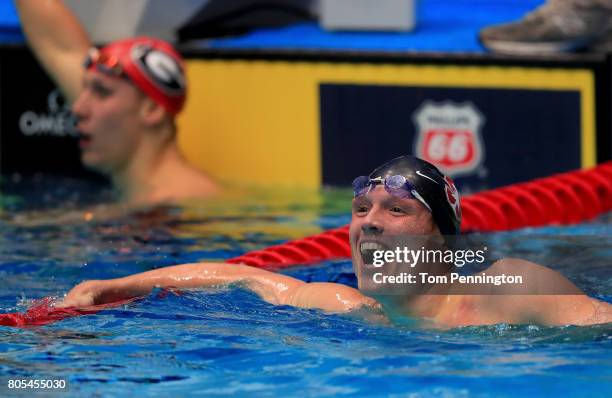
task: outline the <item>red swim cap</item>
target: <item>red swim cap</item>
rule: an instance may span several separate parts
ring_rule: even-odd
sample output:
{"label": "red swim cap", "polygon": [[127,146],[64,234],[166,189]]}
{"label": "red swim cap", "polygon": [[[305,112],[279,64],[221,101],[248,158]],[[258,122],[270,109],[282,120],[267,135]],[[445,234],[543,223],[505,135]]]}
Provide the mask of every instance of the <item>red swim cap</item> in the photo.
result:
{"label": "red swim cap", "polygon": [[159,39],[148,37],[137,37],[113,42],[99,49],[93,48],[90,52],[85,62],[86,69],[94,68],[99,71],[117,76],[126,75],[142,92],[161,105],[172,115],[178,114],[183,107],[186,97],[186,88],[183,59],[170,43]]}

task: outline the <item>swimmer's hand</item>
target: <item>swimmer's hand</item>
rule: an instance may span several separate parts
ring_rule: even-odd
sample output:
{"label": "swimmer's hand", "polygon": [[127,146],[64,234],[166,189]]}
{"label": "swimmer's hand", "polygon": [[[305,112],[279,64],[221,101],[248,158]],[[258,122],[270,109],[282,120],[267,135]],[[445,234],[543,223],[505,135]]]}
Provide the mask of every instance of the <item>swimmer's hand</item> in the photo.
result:
{"label": "swimmer's hand", "polygon": [[63,301],[56,303],[55,308],[80,308],[93,306],[99,304],[101,304],[99,298],[103,289],[104,281],[96,280],[91,280],[80,283],[68,292]]}
{"label": "swimmer's hand", "polygon": [[68,292],[62,302],[58,302],[55,306],[57,308],[82,308],[118,302],[144,296],[157,286],[154,282],[150,283],[141,283],[142,276],[148,273],[144,273],[122,278],[103,280],[91,280],[80,283]]}
{"label": "swimmer's hand", "polygon": [[55,306],[57,308],[83,308],[120,301],[135,296],[117,289],[115,285],[115,280],[89,280],[79,284],[69,291],[62,302],[58,302]]}

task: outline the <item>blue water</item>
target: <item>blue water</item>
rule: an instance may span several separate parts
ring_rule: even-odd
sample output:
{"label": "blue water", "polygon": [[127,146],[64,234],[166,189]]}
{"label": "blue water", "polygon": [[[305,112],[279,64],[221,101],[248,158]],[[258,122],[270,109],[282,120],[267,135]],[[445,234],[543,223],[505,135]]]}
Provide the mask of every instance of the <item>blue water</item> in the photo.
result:
{"label": "blue water", "polygon": [[[138,302],[92,315],[73,318],[42,327],[23,329],[0,327],[0,378],[66,379],[71,387],[57,396],[221,396],[389,396],[440,397],[571,396],[612,397],[612,324],[587,327],[556,327],[499,325],[439,331],[371,322],[358,315],[340,315],[267,304],[249,291],[226,288],[184,292],[178,295],[158,290]],[[63,293],[83,279],[110,278],[172,264],[201,260],[221,260],[258,248],[348,222],[348,193],[327,191],[323,196],[302,194],[282,199],[266,196],[123,217],[109,221],[52,223],[62,211],[56,211],[47,223],[44,217],[46,210],[33,216],[39,225],[17,226],[19,209],[0,215],[0,313],[26,309],[31,299]],[[612,303],[612,224],[609,219],[597,223],[505,233],[489,237],[499,255],[511,254],[555,267],[592,295]],[[350,261],[336,261],[283,271],[306,281],[334,281],[355,285]],[[9,392],[0,385],[0,396]]]}

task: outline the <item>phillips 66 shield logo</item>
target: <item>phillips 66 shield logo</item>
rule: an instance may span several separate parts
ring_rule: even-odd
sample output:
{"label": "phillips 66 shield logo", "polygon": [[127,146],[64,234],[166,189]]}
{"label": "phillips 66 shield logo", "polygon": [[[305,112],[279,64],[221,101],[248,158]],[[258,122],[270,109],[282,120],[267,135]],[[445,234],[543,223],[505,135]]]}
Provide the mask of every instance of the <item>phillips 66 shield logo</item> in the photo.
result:
{"label": "phillips 66 shield logo", "polygon": [[415,151],[416,156],[424,159],[436,165],[442,172],[453,176],[470,174],[480,165],[484,157],[480,133],[480,129],[484,123],[484,117],[472,103],[468,102],[459,104],[448,101],[441,103],[425,101],[412,116],[417,128]]}

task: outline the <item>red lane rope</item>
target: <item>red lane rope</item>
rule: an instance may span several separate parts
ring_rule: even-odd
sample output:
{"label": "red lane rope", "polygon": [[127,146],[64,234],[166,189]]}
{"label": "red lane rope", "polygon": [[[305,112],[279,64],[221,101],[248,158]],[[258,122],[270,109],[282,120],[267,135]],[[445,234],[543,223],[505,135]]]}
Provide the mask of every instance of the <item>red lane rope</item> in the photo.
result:
{"label": "red lane rope", "polygon": [[25,327],[40,326],[58,321],[70,317],[93,314],[105,309],[112,308],[134,301],[134,299],[131,299],[84,308],[54,308],[51,297],[45,297],[34,302],[25,313],[10,313],[0,314],[0,326]]}
{"label": "red lane rope", "polygon": [[[590,220],[603,213],[612,210],[612,160],[587,170],[577,170],[482,192],[462,198],[462,232],[480,231],[485,232],[500,231],[539,226],[571,224]],[[226,261],[235,264],[244,264],[273,269],[279,269],[299,264],[305,264],[338,258],[350,258],[350,246],[348,240],[348,225],[323,233],[245,254]],[[300,248],[299,255],[287,251]]]}
{"label": "red lane rope", "polygon": [[[580,170],[559,174],[529,182],[516,184],[471,195],[462,199],[462,210],[463,214],[462,231],[499,231],[534,226],[576,223],[589,220],[602,213],[612,210],[612,160],[589,170]],[[228,263],[243,264],[272,269],[280,269],[299,264],[315,263],[326,260],[350,257],[348,225],[312,236],[252,252],[227,260]],[[69,308],[54,308],[51,304],[51,299],[47,297],[37,301],[24,313],[14,313],[0,314],[0,325],[18,327],[40,326],[70,317],[97,313],[103,309],[112,308],[133,301],[129,300],[81,309]]]}

